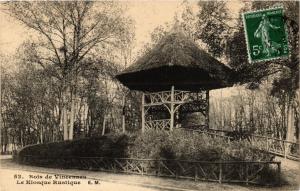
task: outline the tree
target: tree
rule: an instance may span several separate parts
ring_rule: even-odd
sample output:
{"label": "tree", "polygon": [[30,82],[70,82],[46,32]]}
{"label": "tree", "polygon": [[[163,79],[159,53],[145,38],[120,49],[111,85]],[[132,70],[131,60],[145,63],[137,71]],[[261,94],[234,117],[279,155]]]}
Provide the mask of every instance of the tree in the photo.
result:
{"label": "tree", "polygon": [[[285,19],[289,33],[290,38],[289,39],[291,46],[292,53],[291,60],[280,60],[261,63],[248,63],[244,30],[241,17],[236,18],[232,18],[229,13],[226,2],[199,2],[200,11],[198,15],[197,38],[206,44],[209,52],[215,56],[220,58],[224,54],[228,60],[231,67],[236,70],[238,75],[232,80],[244,83],[249,83],[249,87],[255,88],[263,80],[272,74],[280,72],[283,67],[297,68],[297,61],[296,57],[298,48],[298,14],[297,16],[299,6],[297,6],[298,2],[281,2],[286,8],[286,14]],[[240,14],[249,10],[257,10],[270,7],[278,2],[252,2],[247,4],[241,9]]]}
{"label": "tree", "polygon": [[[284,7],[285,13],[284,20],[288,31],[291,54],[290,59],[279,59],[271,61],[255,63],[248,63],[247,56],[247,50],[243,26],[241,17],[235,20],[235,24],[230,24],[228,15],[228,10],[225,2],[200,2],[199,25],[198,30],[200,34],[198,37],[204,42],[205,42],[210,52],[216,52],[215,56],[219,57],[223,54],[227,57],[229,64],[236,72],[235,78],[231,80],[242,84],[247,83],[249,89],[257,89],[262,82],[268,79],[272,79],[272,87],[268,94],[276,97],[281,100],[282,108],[287,107],[281,115],[288,115],[287,125],[287,129],[292,129],[291,126],[295,126],[293,116],[297,115],[292,111],[295,111],[296,99],[297,91],[299,91],[299,76],[298,72],[299,64],[299,56],[298,52],[299,46],[299,2],[293,2],[289,1],[283,2],[276,2],[254,1],[246,4],[241,10],[240,13],[251,10],[257,10],[271,7],[279,3]],[[221,38],[225,39],[223,44]],[[207,28],[208,32],[204,32]]]}
{"label": "tree", "polygon": [[[105,2],[77,1],[73,2],[13,2],[5,3],[9,14],[21,22],[28,28],[33,30],[37,34],[38,40],[29,44],[26,56],[29,62],[37,63],[42,68],[46,71],[51,72],[52,76],[58,79],[60,85],[61,97],[60,114],[63,121],[62,125],[64,130],[64,139],[72,139],[73,135],[75,99],[77,88],[78,73],[86,66],[83,62],[87,58],[92,57],[95,52],[99,54],[110,46],[118,46],[129,28],[130,22],[123,14],[122,8],[113,2]],[[71,121],[68,125],[68,117]]]}
{"label": "tree", "polygon": [[10,76],[2,65],[2,62],[0,67],[1,73],[0,72],[1,77],[1,81],[0,79],[1,89],[1,109],[0,124],[1,140],[1,153],[5,153],[7,150],[7,146],[9,143],[9,136],[8,129],[9,125],[7,123],[9,117],[8,112],[11,102],[10,96],[11,93],[9,87],[9,82],[11,78],[11,76]]}
{"label": "tree", "polygon": [[181,20],[182,20],[180,24],[182,29],[184,30],[189,37],[195,41],[196,39],[196,32],[197,18],[192,9],[192,7],[188,1],[183,1],[182,5],[183,9],[183,10],[180,16]]}
{"label": "tree", "polygon": [[[231,64],[234,66],[238,66],[241,70],[239,78],[249,82],[254,82],[258,84],[269,76],[273,74],[277,74],[273,81],[272,89],[270,93],[274,96],[280,99],[285,96],[285,99],[280,103],[285,104],[281,107],[287,107],[286,111],[287,113],[287,132],[286,139],[291,140],[293,135],[291,135],[294,128],[298,124],[295,124],[295,105],[297,105],[295,98],[296,98],[296,92],[299,91],[299,75],[298,71],[299,65],[299,56],[298,52],[299,46],[299,2],[280,2],[285,9],[285,14],[284,19],[287,29],[289,37],[289,42],[291,54],[289,59],[280,59],[272,61],[261,63],[250,64],[245,61],[238,60],[237,57],[242,58],[242,57],[246,58],[247,55],[245,51],[241,51],[239,50],[231,52]],[[260,9],[267,8],[277,3],[275,2],[252,2],[252,9]],[[241,27],[238,32],[234,35],[230,43],[233,44],[238,41],[239,41],[242,46],[241,49],[246,46],[244,38],[241,40],[242,32]]]}
{"label": "tree", "polygon": [[228,22],[233,18],[230,18],[229,11],[225,4],[228,4],[224,1],[201,1],[198,3],[200,10],[197,16],[197,22],[196,39],[200,39],[203,43],[207,44],[208,52],[217,57],[221,57],[224,52],[226,44],[226,39],[232,31],[233,27]]}

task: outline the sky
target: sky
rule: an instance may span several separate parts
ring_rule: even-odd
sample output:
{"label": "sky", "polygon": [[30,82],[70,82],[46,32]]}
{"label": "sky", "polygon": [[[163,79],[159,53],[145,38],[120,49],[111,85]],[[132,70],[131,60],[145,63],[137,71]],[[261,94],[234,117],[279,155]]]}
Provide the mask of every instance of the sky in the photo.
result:
{"label": "sky", "polygon": [[[154,28],[167,22],[171,22],[174,17],[176,13],[180,13],[182,1],[176,0],[171,1],[171,0],[166,1],[158,0],[146,1],[148,0],[136,1],[138,0],[133,1],[121,1],[120,3],[124,4],[128,8],[127,13],[133,19],[135,23],[136,33],[136,49],[140,49],[146,43],[150,40],[150,35]],[[26,28],[18,22],[4,13],[0,10],[0,54],[13,54],[23,41],[30,38],[30,34]],[[232,1],[228,3],[228,7],[232,10],[233,13],[237,14],[241,4],[236,1]],[[197,1],[189,1],[190,5],[192,6],[195,13],[198,11]],[[2,7],[0,1],[0,8]]]}
{"label": "sky", "polygon": [[[150,41],[150,34],[157,26],[165,24],[167,22],[171,22],[177,12],[180,14],[182,1],[176,0],[170,0],[166,1],[158,0],[148,0],[136,1],[130,0],[132,1],[121,1],[120,3],[124,4],[127,8],[127,15],[134,19],[136,32],[135,30],[136,37],[135,48],[132,54],[136,54],[146,43]],[[2,6],[0,1],[0,55],[5,55],[10,56],[14,54],[19,46],[27,39],[31,38],[30,33],[25,27],[18,22],[1,11]],[[238,1],[228,1],[228,7],[233,16],[237,17],[242,4]],[[196,15],[198,10],[197,2],[199,1],[188,1],[192,8]],[[215,94],[218,92],[223,96],[228,94],[221,91],[217,91]]]}
{"label": "sky", "polygon": [[[170,22],[174,16],[181,2],[179,1],[152,1],[154,2],[146,1],[132,1],[128,2],[120,2],[128,7],[127,15],[134,19],[135,24],[136,32],[136,43],[139,48],[149,40],[151,31],[157,26],[166,22]],[[22,25],[18,22],[4,13],[0,11],[0,52],[6,54],[10,54],[14,53],[20,44],[26,39],[30,38],[28,30]]]}

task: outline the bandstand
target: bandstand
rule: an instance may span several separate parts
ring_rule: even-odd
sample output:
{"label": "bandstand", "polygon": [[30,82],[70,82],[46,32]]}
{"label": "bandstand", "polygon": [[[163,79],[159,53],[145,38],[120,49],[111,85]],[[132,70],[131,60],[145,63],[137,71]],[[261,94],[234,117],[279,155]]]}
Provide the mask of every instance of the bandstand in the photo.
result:
{"label": "bandstand", "polygon": [[220,62],[198,47],[194,41],[190,39],[181,31],[172,31],[164,37],[150,50],[133,64],[115,77],[123,84],[132,90],[143,91],[142,102],[142,131],[152,128],[172,131],[176,127],[181,127],[180,120],[185,113],[200,112],[205,118],[203,126],[208,128],[209,124],[209,90],[227,87],[232,85],[231,79],[233,72],[230,68]]}

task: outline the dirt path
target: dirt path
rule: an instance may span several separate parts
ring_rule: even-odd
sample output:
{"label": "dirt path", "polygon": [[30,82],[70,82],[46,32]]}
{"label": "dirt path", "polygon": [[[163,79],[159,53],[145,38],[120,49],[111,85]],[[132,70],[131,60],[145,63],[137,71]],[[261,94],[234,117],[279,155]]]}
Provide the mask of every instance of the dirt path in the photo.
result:
{"label": "dirt path", "polygon": [[275,161],[276,160],[281,162],[282,173],[287,182],[293,187],[298,188],[297,191],[300,190],[300,185],[299,187],[300,179],[300,165],[299,161],[296,161],[285,159],[281,157],[276,157]]}

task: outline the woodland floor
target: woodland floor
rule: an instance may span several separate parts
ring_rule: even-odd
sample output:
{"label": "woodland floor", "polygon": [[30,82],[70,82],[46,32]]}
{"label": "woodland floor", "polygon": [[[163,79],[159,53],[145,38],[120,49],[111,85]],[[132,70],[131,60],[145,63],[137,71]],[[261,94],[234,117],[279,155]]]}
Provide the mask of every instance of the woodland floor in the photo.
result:
{"label": "woodland floor", "polygon": [[[247,186],[232,184],[221,184],[209,182],[197,182],[189,180],[178,180],[166,178],[121,174],[108,173],[96,171],[92,171],[68,169],[60,169],[37,167],[24,165],[20,165],[12,161],[12,159],[8,156],[1,156],[0,165],[0,191],[33,190],[37,189],[42,191],[44,190],[61,191],[70,190],[74,191],[79,190],[85,190],[111,191],[121,189],[121,191],[169,191],[191,191],[198,190],[213,191],[220,190],[225,191],[229,190],[248,191],[252,190],[259,191],[280,191],[299,190],[299,162],[298,162],[276,158],[282,162],[282,173],[288,183],[280,187],[269,187]],[[82,180],[80,185],[68,185],[64,186],[60,185],[50,185],[45,186],[39,185],[24,185],[16,184],[16,179],[14,179],[14,174],[20,174],[25,178],[31,175],[35,175],[39,174],[44,176],[56,174],[69,175],[75,175],[86,176],[86,179]],[[99,180],[100,184],[96,185],[89,185],[88,181],[94,182],[92,181]]]}

